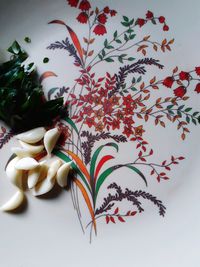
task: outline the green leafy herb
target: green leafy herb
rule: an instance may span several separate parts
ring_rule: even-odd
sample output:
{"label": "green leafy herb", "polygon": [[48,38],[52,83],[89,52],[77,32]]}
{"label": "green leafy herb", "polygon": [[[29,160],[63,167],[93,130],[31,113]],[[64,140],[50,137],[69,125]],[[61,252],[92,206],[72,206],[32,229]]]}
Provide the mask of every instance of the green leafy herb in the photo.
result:
{"label": "green leafy herb", "polygon": [[24,40],[26,43],[31,43],[31,39],[29,37],[25,37]]}
{"label": "green leafy herb", "polygon": [[47,57],[46,56],[43,60],[43,63],[48,63],[49,62],[49,58]]}
{"label": "green leafy herb", "polygon": [[24,62],[28,57],[27,53],[21,49],[20,45],[15,40],[8,50],[12,55],[12,59],[0,65],[0,119],[7,123],[14,131],[22,131],[40,126],[51,125],[54,120],[60,116],[66,114],[66,109],[63,105],[63,98],[59,98],[54,100],[48,101],[45,99],[42,87],[38,80],[37,74],[35,69],[33,69],[33,63],[31,63],[26,67],[24,66]]}

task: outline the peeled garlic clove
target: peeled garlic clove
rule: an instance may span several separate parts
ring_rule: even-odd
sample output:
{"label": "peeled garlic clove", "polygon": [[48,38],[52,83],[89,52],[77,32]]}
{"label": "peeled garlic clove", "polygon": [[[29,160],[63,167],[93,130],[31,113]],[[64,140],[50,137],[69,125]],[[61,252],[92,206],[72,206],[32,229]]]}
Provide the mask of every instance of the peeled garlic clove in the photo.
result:
{"label": "peeled garlic clove", "polygon": [[44,127],[39,127],[34,129],[33,129],[26,132],[24,132],[20,134],[17,135],[16,138],[27,143],[28,143],[32,144],[37,142],[41,140],[44,136],[46,131]]}
{"label": "peeled garlic clove", "polygon": [[26,157],[21,159],[16,163],[15,168],[18,170],[31,170],[37,167],[39,164],[34,158],[28,157]]}
{"label": "peeled garlic clove", "polygon": [[41,167],[40,165],[38,166],[32,170],[31,169],[28,173],[28,181],[27,179],[28,187],[29,189],[33,188],[37,183],[39,179],[41,172]]}
{"label": "peeled garlic clove", "polygon": [[58,184],[62,187],[66,187],[67,185],[68,175],[70,170],[71,162],[69,162],[64,164],[58,169],[56,177],[57,181]]}
{"label": "peeled garlic clove", "polygon": [[19,142],[24,149],[29,152],[31,153],[29,154],[37,154],[41,152],[44,148],[44,146],[42,145],[31,145],[24,142],[20,140],[19,141]]}
{"label": "peeled garlic clove", "polygon": [[22,174],[23,176],[22,170],[17,170],[15,167],[17,163],[20,159],[19,157],[15,157],[15,158],[11,160],[8,164],[6,168],[6,174],[12,183],[18,187],[18,188],[22,188]]}
{"label": "peeled garlic clove", "polygon": [[19,158],[26,157],[32,156],[31,155],[31,153],[25,149],[23,148],[17,147],[13,147],[12,146],[11,151],[16,154]]}
{"label": "peeled garlic clove", "polygon": [[14,210],[19,207],[22,203],[24,199],[24,195],[23,191],[19,190],[4,204],[4,205],[0,207],[0,210],[5,211],[9,211]]}
{"label": "peeled garlic clove", "polygon": [[45,179],[38,183],[35,187],[31,189],[32,194],[35,196],[39,196],[47,193],[54,187],[55,183],[55,178],[53,179]]}
{"label": "peeled garlic clove", "polygon": [[58,159],[56,160],[51,163],[47,173],[47,179],[51,180],[52,179],[56,176],[56,174],[62,163],[61,160]]}
{"label": "peeled garlic clove", "polygon": [[51,153],[60,135],[60,131],[56,128],[54,128],[52,129],[47,131],[44,136],[44,145],[47,152],[49,154]]}

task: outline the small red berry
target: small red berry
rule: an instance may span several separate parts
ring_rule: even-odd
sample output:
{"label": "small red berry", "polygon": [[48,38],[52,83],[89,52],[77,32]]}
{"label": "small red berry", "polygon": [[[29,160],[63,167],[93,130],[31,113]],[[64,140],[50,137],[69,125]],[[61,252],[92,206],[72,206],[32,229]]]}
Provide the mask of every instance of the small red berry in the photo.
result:
{"label": "small red berry", "polygon": [[103,9],[104,13],[109,14],[110,10],[108,6],[107,6]]}
{"label": "small red berry", "polygon": [[165,21],[165,17],[164,16],[160,16],[159,19],[159,20],[160,23],[164,23]]}
{"label": "small red berry", "polygon": [[153,13],[150,11],[149,10],[146,14],[146,18],[148,19],[152,19],[153,17]]}
{"label": "small red berry", "polygon": [[169,30],[169,26],[168,25],[164,25],[163,27],[163,31],[168,31]]}
{"label": "small red berry", "polygon": [[101,24],[105,24],[107,20],[107,16],[103,13],[98,16],[98,20]]}
{"label": "small red berry", "polygon": [[145,24],[145,20],[140,18],[138,18],[137,23],[139,26],[140,27],[141,27]]}
{"label": "small red berry", "polygon": [[199,75],[200,75],[200,67],[196,67],[195,70],[196,74]]}
{"label": "small red berry", "polygon": [[110,10],[110,13],[111,17],[116,15],[117,13],[118,12],[114,10]]}
{"label": "small red berry", "polygon": [[200,84],[199,82],[196,86],[195,90],[199,95],[200,91]]}

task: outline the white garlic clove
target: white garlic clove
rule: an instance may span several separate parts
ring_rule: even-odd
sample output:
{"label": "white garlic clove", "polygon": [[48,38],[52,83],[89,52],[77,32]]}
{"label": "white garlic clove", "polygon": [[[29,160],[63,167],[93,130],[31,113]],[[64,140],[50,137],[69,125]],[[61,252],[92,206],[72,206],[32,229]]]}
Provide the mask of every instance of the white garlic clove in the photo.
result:
{"label": "white garlic clove", "polygon": [[21,159],[16,163],[15,168],[18,170],[31,170],[37,167],[39,164],[34,158],[28,157],[26,157]]}
{"label": "white garlic clove", "polygon": [[56,177],[58,185],[62,187],[66,187],[67,186],[68,176],[71,166],[71,162],[69,162],[64,164],[58,169]]}
{"label": "white garlic clove", "polygon": [[58,170],[62,164],[61,160],[58,159],[56,160],[51,163],[47,173],[47,179],[52,180],[50,179],[54,179]]}
{"label": "white garlic clove", "polygon": [[25,149],[23,148],[17,147],[13,147],[12,146],[11,151],[15,154],[20,158],[26,157],[30,157],[31,155],[31,153]]}
{"label": "white garlic clove", "polygon": [[45,179],[38,183],[35,187],[31,189],[31,191],[34,196],[39,196],[47,193],[54,187],[55,183],[55,178],[53,179]]}
{"label": "white garlic clove", "polygon": [[4,204],[4,205],[0,207],[0,210],[5,211],[10,211],[14,210],[20,206],[23,202],[24,198],[24,194],[23,191],[19,190]]}
{"label": "white garlic clove", "polygon": [[50,155],[57,142],[60,135],[60,131],[56,128],[54,128],[52,129],[47,131],[44,136],[44,145],[46,150],[48,154],[49,155]]}
{"label": "white garlic clove", "polygon": [[23,148],[29,152],[31,153],[29,154],[37,154],[41,152],[44,148],[44,146],[42,145],[32,145],[24,142],[20,140],[19,141],[20,145],[21,143],[22,148]]}
{"label": "white garlic clove", "polygon": [[32,144],[37,142],[41,140],[44,136],[46,131],[44,127],[39,127],[34,129],[33,129],[26,132],[24,132],[20,134],[17,135],[16,138],[27,143],[28,143]]}
{"label": "white garlic clove", "polygon": [[15,158],[11,160],[8,164],[6,168],[6,174],[12,183],[17,186],[17,187],[21,189],[22,187],[22,179],[23,175],[22,170],[17,170],[15,167],[15,166],[20,159],[19,157],[15,157]]}
{"label": "white garlic clove", "polygon": [[41,172],[41,167],[40,165],[38,166],[32,170],[29,170],[28,175],[27,184],[28,182],[28,188],[30,189],[34,187],[38,182]]}

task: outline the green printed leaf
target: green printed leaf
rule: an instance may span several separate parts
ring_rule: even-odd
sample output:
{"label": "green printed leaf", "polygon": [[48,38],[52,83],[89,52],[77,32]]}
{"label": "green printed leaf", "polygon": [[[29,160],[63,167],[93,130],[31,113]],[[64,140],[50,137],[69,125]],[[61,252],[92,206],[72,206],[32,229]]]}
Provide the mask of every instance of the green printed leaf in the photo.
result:
{"label": "green printed leaf", "polygon": [[129,20],[127,16],[123,16],[124,21],[128,22]]}
{"label": "green printed leaf", "polygon": [[119,146],[118,148],[118,145],[116,143],[110,142],[112,143],[108,143],[99,147],[100,148],[97,148],[92,157],[91,162],[90,171],[90,175],[92,179],[94,178],[94,174],[96,166],[96,162],[98,157],[100,153],[104,147],[114,147],[118,153]]}
{"label": "green printed leaf", "polygon": [[113,35],[114,37],[115,40],[118,34],[117,30],[116,30]]}
{"label": "green printed leaf", "polygon": [[145,183],[146,187],[147,185],[147,181],[145,177],[141,171],[137,168],[133,166],[129,165],[125,166],[127,167],[136,173],[142,178]]}
{"label": "green printed leaf", "polygon": [[117,39],[115,40],[116,42],[121,44],[123,42],[121,40]]}
{"label": "green printed leaf", "polygon": [[77,134],[79,134],[78,130],[74,122],[69,118],[64,118],[65,121],[69,124],[70,124]]}
{"label": "green printed leaf", "polygon": [[187,108],[186,107],[185,112],[189,112],[193,109],[191,108]]}
{"label": "green printed leaf", "polygon": [[111,58],[105,58],[104,60],[107,62],[113,62],[115,61]]}

